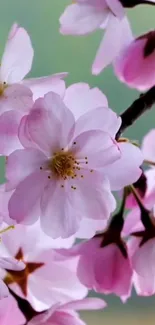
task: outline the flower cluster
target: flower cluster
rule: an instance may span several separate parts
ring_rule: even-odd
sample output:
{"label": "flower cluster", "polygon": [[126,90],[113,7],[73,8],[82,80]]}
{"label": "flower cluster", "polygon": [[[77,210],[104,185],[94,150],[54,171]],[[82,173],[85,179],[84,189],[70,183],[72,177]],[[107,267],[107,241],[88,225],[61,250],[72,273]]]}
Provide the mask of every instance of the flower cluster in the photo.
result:
{"label": "flower cluster", "polygon": [[[154,5],[155,1],[101,0],[78,0],[66,8],[60,19],[60,32],[64,34],[81,35],[87,34],[99,28],[106,31],[92,68],[92,73],[97,74],[112,62],[117,77],[129,86],[141,90],[147,90],[120,117],[110,108],[105,94],[99,88],[91,88],[87,83],[79,82],[67,87],[65,82],[66,72],[32,79],[24,79],[31,69],[34,53],[30,37],[25,29],[15,24],[11,28],[0,64],[0,155],[5,157],[5,183],[0,185],[0,317],[1,325],[85,325],[76,311],[102,309],[106,308],[106,302],[98,298],[87,298],[90,289],[103,294],[115,294],[124,302],[130,297],[134,286],[138,295],[148,296],[155,294],[155,130],[151,130],[143,139],[142,146],[129,139],[121,137],[121,133],[155,102],[155,32],[151,31],[134,39],[125,9],[142,3]],[[116,212],[117,202],[114,192],[116,192],[121,203]],[[150,168],[144,172],[143,165],[147,164]],[[125,219],[125,208],[129,210]],[[76,239],[82,240],[76,244]]]}

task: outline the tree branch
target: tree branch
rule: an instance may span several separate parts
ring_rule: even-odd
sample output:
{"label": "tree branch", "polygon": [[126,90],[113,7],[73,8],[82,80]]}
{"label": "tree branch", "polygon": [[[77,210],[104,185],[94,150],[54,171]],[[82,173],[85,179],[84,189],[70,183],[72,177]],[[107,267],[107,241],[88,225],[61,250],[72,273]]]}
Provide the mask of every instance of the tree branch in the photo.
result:
{"label": "tree branch", "polygon": [[152,88],[145,93],[140,95],[140,97],[136,100],[134,101],[132,105],[123,112],[120,116],[122,120],[122,124],[119,130],[116,135],[116,140],[119,139],[119,138],[124,131],[130,126],[133,125],[136,120],[143,114],[153,106],[154,103],[155,105],[155,86],[152,87]]}

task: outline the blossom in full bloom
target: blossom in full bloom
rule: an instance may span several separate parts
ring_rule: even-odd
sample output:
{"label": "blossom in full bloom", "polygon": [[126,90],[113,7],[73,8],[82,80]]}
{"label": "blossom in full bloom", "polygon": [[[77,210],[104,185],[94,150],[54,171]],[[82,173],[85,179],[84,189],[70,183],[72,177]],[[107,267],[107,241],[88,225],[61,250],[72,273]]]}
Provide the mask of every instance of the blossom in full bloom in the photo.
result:
{"label": "blossom in full bloom", "polygon": [[[3,256],[8,256],[6,263],[2,264],[3,269],[1,269],[1,261],[0,264],[0,276],[9,287],[18,296],[27,300],[36,311],[42,311],[47,309],[58,302],[63,304],[73,300],[82,299],[87,295],[87,290],[84,285],[81,284],[77,276],[78,257],[74,256],[69,256],[69,249],[68,252],[68,256],[64,256],[64,255],[60,248],[63,247],[69,247],[71,243],[71,240],[63,241],[60,239],[56,241],[45,235],[42,231],[38,223],[32,226],[16,225],[14,229],[7,232],[3,233],[2,240],[0,247],[0,254]],[[17,268],[12,269],[8,267],[9,261],[14,258],[19,263],[18,261],[24,265],[25,269],[19,272]]]}
{"label": "blossom in full bloom", "polygon": [[[99,130],[89,130],[80,132],[79,124],[82,128],[82,118],[76,123],[72,113],[64,104],[60,97],[53,93],[49,93],[42,99],[38,99],[35,104],[33,109],[27,119],[27,123],[25,131],[33,140],[30,148],[30,142],[28,148],[16,151],[10,155],[7,161],[7,170],[6,175],[8,182],[7,188],[15,190],[9,202],[9,211],[10,217],[20,223],[22,222],[30,224],[34,223],[40,215],[42,227],[46,233],[54,237],[69,237],[78,231],[82,217],[98,220],[108,219],[110,213],[115,207],[115,201],[110,189],[110,185],[107,177],[103,170],[108,165],[120,158],[120,151],[115,141],[107,132]],[[101,114],[98,117],[95,110],[95,118],[101,118]],[[18,174],[11,173],[16,170]],[[25,190],[27,198],[25,202]]]}
{"label": "blossom in full bloom", "polygon": [[[76,233],[80,226],[80,222],[83,218],[97,220],[107,220],[115,207],[115,201],[110,189],[119,189],[139,177],[141,173],[140,166],[143,159],[140,150],[136,147],[128,143],[119,145],[115,140],[115,135],[120,126],[120,118],[108,108],[100,107],[90,111],[83,115],[76,121],[73,114],[64,104],[60,97],[53,93],[49,93],[43,98],[37,100],[30,114],[22,120],[22,129],[19,133],[19,137],[25,149],[16,151],[8,157],[6,175],[7,181],[7,190],[15,190],[9,201],[9,215],[19,223],[33,224],[40,215],[41,219],[41,224],[44,231],[52,237],[68,237]],[[133,154],[132,162],[127,158]]]}
{"label": "blossom in full bloom", "polygon": [[114,63],[115,72],[118,78],[132,88],[135,88],[141,91],[144,91],[154,86],[155,82],[155,72],[154,74],[155,68],[155,31],[151,31],[139,37],[134,39],[128,44],[122,50],[117,58]]}
{"label": "blossom in full bloom", "polygon": [[0,303],[0,324],[3,325],[24,325],[26,321],[24,316],[19,309],[17,304],[14,298],[10,295],[8,297],[1,300]]}
{"label": "blossom in full bloom", "polygon": [[85,325],[85,322],[82,321],[76,311],[87,310],[93,310],[102,309],[106,307],[106,303],[102,300],[98,298],[86,298],[82,300],[72,301],[68,303],[63,305],[59,304],[57,304],[47,311],[46,312],[34,317],[28,324],[29,325],[50,325],[54,324],[69,325]]}
{"label": "blossom in full bloom", "polygon": [[60,18],[60,31],[62,34],[81,35],[87,34],[92,32],[98,29],[98,28],[106,30],[105,34],[98,51],[95,60],[93,64],[92,70],[93,74],[99,74],[102,70],[105,67],[113,61],[120,51],[122,47],[126,45],[129,41],[130,29],[128,21],[125,16],[125,12],[123,6],[119,0],[77,0],[75,3],[71,4],[66,8],[64,12]]}
{"label": "blossom in full bloom", "polygon": [[15,24],[11,28],[5,47],[4,53],[2,57],[0,68],[0,135],[1,139],[0,146],[0,154],[7,155],[14,150],[21,147],[18,137],[18,127],[22,116],[30,110],[33,104],[33,99],[41,97],[50,90],[55,92],[62,96],[64,95],[65,88],[65,84],[63,79],[66,74],[61,74],[40,78],[23,80],[30,70],[32,65],[33,57],[34,53],[30,38],[25,29]]}

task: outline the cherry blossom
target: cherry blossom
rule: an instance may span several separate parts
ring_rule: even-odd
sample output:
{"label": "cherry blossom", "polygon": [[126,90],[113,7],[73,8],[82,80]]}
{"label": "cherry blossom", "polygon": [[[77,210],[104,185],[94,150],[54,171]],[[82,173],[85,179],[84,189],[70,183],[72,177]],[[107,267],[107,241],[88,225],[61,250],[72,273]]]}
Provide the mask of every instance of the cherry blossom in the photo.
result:
{"label": "cherry blossom", "polygon": [[[79,228],[80,221],[83,217],[98,220],[105,220],[109,217],[110,213],[115,207],[115,201],[110,189],[110,185],[108,179],[102,170],[107,165],[120,158],[120,150],[115,142],[108,133],[98,130],[89,130],[77,135],[76,128],[77,124],[75,122],[74,117],[70,110],[66,108],[59,96],[53,93],[48,93],[44,99],[40,99],[36,102],[32,111],[28,118],[27,124],[30,127],[28,131],[33,141],[29,147],[22,150],[16,151],[8,158],[6,175],[8,182],[8,189],[16,188],[9,202],[9,211],[10,217],[20,223],[21,222],[32,224],[40,215],[42,227],[46,233],[54,237],[68,237],[76,233]],[[11,172],[14,170],[19,172],[16,174]],[[27,199],[25,202],[25,190]],[[28,199],[28,192],[30,195]]]}
{"label": "cherry blossom", "polygon": [[19,309],[17,304],[14,298],[10,295],[8,297],[1,300],[0,303],[0,321],[1,325],[24,325],[26,321],[24,316]]}
{"label": "cherry blossom", "polygon": [[34,53],[30,38],[25,29],[15,24],[12,27],[7,40],[1,62],[0,71],[0,134],[1,138],[0,147],[0,154],[7,155],[14,150],[21,147],[18,137],[18,127],[21,119],[31,108],[33,104],[33,99],[35,99],[42,96],[50,90],[54,91],[63,96],[65,89],[65,84],[63,78],[67,75],[62,73],[47,77],[23,80],[30,70],[32,65],[33,57]]}
{"label": "cherry blossom", "polygon": [[81,35],[88,34],[98,29],[106,29],[105,34],[98,51],[95,60],[93,64],[92,69],[93,74],[99,74],[102,70],[105,67],[113,61],[119,53],[122,47],[129,43],[129,40],[131,40],[131,36],[129,24],[127,18],[125,17],[125,13],[124,9],[119,0],[79,0],[75,3],[71,4],[66,8],[64,12],[60,18],[60,32],[63,34],[77,35]]}
{"label": "cherry blossom", "polygon": [[[9,215],[19,223],[33,224],[40,215],[41,219],[41,224],[44,231],[51,236],[55,238],[59,237],[66,238],[76,233],[80,226],[80,222],[82,218],[98,220],[107,220],[111,213],[115,207],[115,201],[110,189],[119,189],[128,184],[133,180],[137,180],[141,173],[140,166],[143,159],[140,150],[136,147],[127,143],[118,145],[113,136],[120,126],[120,119],[108,108],[101,108],[92,110],[79,118],[76,122],[71,111],[65,107],[63,102],[59,96],[53,93],[49,93],[42,99],[38,99],[29,115],[23,118],[22,129],[19,135],[21,141],[25,149],[16,151],[8,157],[7,164],[6,177],[8,181],[7,190],[15,189],[15,190],[9,201]],[[132,163],[128,161],[128,156],[133,155]],[[101,131],[101,121],[103,121],[103,128]],[[116,162],[120,159],[120,164]],[[107,119],[104,118],[107,113]]]}
{"label": "cherry blossom", "polygon": [[106,303],[102,300],[98,298],[86,298],[82,300],[72,301],[68,303],[63,305],[59,304],[54,305],[53,307],[44,313],[33,318],[28,324],[29,325],[48,325],[52,324],[71,325],[85,325],[85,324],[79,317],[78,313],[74,312],[76,311],[87,310],[94,310],[101,309],[106,307]]}
{"label": "cherry blossom", "polygon": [[[0,254],[8,257],[6,266],[2,264],[3,269],[0,274],[5,283],[19,296],[29,301],[35,310],[42,311],[57,303],[66,303],[72,300],[80,299],[84,298],[87,293],[86,288],[82,285],[78,279],[77,274],[78,257],[70,256],[64,256],[59,248],[63,246],[69,247],[70,243],[69,241],[63,244],[62,240],[53,241],[41,231],[39,224],[36,224],[32,226],[28,226],[16,225],[14,230],[3,233],[2,241],[0,248]],[[11,271],[11,266],[9,269],[8,264],[9,258],[12,259],[14,257],[21,262],[25,269],[22,271],[15,271]]]}
{"label": "cherry blossom", "polygon": [[127,251],[125,250],[125,246],[123,246],[123,242],[120,242],[120,246],[114,242],[102,246],[102,241],[103,239],[99,237],[96,237],[86,242],[85,242],[79,246],[79,251],[77,248],[77,254],[80,253],[80,258],[78,268],[78,274],[79,278],[83,284],[89,288],[101,293],[108,294],[113,293],[119,296],[124,301],[129,297],[131,293],[132,279],[132,271],[131,267],[130,262],[127,256]]}
{"label": "cherry blossom", "polygon": [[135,88],[141,91],[145,91],[155,85],[155,76],[154,72],[155,64],[155,31],[151,31],[133,40],[128,44],[124,48],[116,60],[114,64],[115,70],[116,75],[121,81],[126,83],[130,87]]}

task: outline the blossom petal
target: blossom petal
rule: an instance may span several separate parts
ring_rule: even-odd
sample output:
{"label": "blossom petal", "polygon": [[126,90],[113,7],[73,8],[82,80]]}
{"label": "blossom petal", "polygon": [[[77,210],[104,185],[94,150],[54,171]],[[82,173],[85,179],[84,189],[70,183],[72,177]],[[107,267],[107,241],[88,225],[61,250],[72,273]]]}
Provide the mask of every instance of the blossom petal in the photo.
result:
{"label": "blossom petal", "polygon": [[97,168],[104,168],[104,166],[108,165],[113,163],[121,157],[121,154],[116,142],[111,138],[109,134],[104,132],[100,130],[94,130],[92,131],[87,131],[81,134],[76,138],[74,140],[71,151],[76,154],[75,155],[76,159],[79,163],[80,168],[90,168],[88,169]]}
{"label": "blossom petal", "polygon": [[25,268],[25,264],[21,261],[19,261],[16,259],[12,257],[1,257],[0,260],[0,266],[2,269],[6,269],[11,270],[20,271],[24,269]]}
{"label": "blossom petal", "polygon": [[[96,75],[97,75],[108,65],[113,62],[116,57],[117,57],[122,48],[126,45],[131,41],[131,33],[129,23],[126,17],[121,20],[118,19],[118,18],[111,14],[111,16],[106,27],[106,31],[102,41],[101,42],[99,49],[92,67],[92,73]],[[114,40],[117,39],[117,41]]]}
{"label": "blossom petal", "polygon": [[101,9],[94,6],[82,4],[83,5],[77,4],[73,4],[68,6],[60,18],[60,26],[61,24],[60,31],[62,34],[66,34],[79,35],[90,33],[97,29],[103,22],[107,17],[108,13],[108,9],[102,10]]}
{"label": "blossom petal", "polygon": [[151,129],[153,130],[150,130],[144,138],[142,143],[142,147],[141,149],[143,153],[145,159],[150,161],[155,162],[155,129]]}
{"label": "blossom petal", "polygon": [[73,205],[72,204],[73,189],[67,187],[69,186],[61,187],[61,182],[55,182],[54,180],[50,181],[49,186],[45,188],[43,196],[41,203],[42,214],[41,219],[41,224],[42,228],[45,232],[47,234],[53,238],[57,238],[59,237],[66,238],[76,233],[76,232],[79,227],[80,217],[76,211],[76,213]]}
{"label": "blossom petal", "polygon": [[0,139],[1,137],[0,146],[0,154],[3,155],[7,156],[15,150],[18,149],[22,148],[22,146],[19,140],[18,135],[18,129],[21,118],[21,114],[16,111],[8,111],[0,115]]}
{"label": "blossom petal", "polygon": [[32,224],[37,221],[38,218],[40,214],[40,198],[42,194],[48,180],[46,173],[37,171],[30,175],[21,182],[16,188],[16,189],[10,199],[8,207],[9,211],[10,218],[17,221],[17,223],[30,224]]}
{"label": "blossom petal", "polygon": [[33,94],[33,99],[35,100],[40,97],[42,97],[49,92],[52,91],[63,97],[65,93],[65,81],[63,80],[67,75],[67,73],[59,73],[61,74],[57,74],[49,76],[37,78],[27,79],[23,80],[23,84],[30,88]]}
{"label": "blossom petal", "polygon": [[67,304],[63,306],[63,310],[69,308],[73,310],[96,310],[100,309],[105,308],[107,304],[106,305],[105,301],[99,298],[84,298],[86,299],[78,300],[74,301]]}
{"label": "blossom petal", "polygon": [[129,185],[137,181],[140,176],[142,171],[140,167],[143,161],[143,157],[141,152],[139,148],[134,145],[131,144],[126,142],[126,143],[121,142],[120,141],[119,146],[121,153],[121,158],[113,163],[113,164],[105,166],[104,170],[105,174],[109,179],[112,191],[113,190],[119,190],[125,186]]}
{"label": "blossom petal", "polygon": [[84,83],[77,83],[68,87],[65,93],[64,102],[67,107],[72,111],[74,115],[76,120],[81,116],[87,112],[98,107],[106,107],[108,106],[108,102],[106,97],[102,92],[101,90],[97,88],[93,88],[91,89],[88,84]]}
{"label": "blossom petal", "polygon": [[7,162],[6,171],[6,177],[8,181],[7,186],[7,190],[10,190],[14,188],[22,181],[33,172],[39,172],[42,165],[44,165],[47,160],[46,156],[40,151],[36,149],[23,149],[14,151],[8,158]]}
{"label": "blossom petal", "polygon": [[42,150],[46,152],[51,156],[52,152],[66,146],[69,142],[73,132],[74,126],[74,117],[72,113],[64,104],[60,96],[54,93],[50,92],[43,98],[38,99],[35,103],[34,107],[30,114],[28,118],[28,124],[29,134],[31,138]]}
{"label": "blossom petal", "polygon": [[76,178],[71,181],[71,185],[76,187],[76,189],[73,193],[71,202],[76,212],[83,218],[88,218],[98,220],[107,220],[109,217],[111,212],[115,210],[116,204],[115,200],[111,192],[108,180],[102,173],[98,172],[89,173],[91,172],[86,170],[82,171],[83,175],[83,178]]}
{"label": "blossom petal", "polygon": [[81,116],[76,122],[75,129],[75,135],[78,135],[83,132],[90,130],[100,130],[108,133],[111,137],[115,138],[115,136],[121,125],[121,118],[114,112],[109,108],[105,107],[99,107],[97,108],[92,109],[94,110],[89,111]]}
{"label": "blossom petal", "polygon": [[1,113],[2,113],[9,110],[17,110],[20,112],[21,116],[23,115],[31,109],[33,105],[32,93],[30,89],[22,85],[18,84],[14,84],[14,85],[9,86],[4,90],[4,94],[1,96],[0,101],[0,109]]}
{"label": "blossom petal", "polygon": [[9,84],[16,83],[20,82],[30,70],[31,68],[33,57],[33,50],[30,38],[28,34],[24,28],[20,27],[16,24],[14,24],[11,29],[5,48],[1,63],[1,67],[0,72],[1,80]]}

